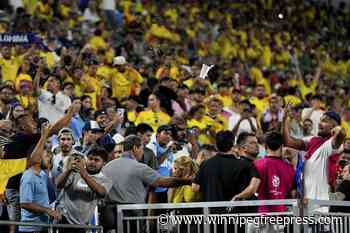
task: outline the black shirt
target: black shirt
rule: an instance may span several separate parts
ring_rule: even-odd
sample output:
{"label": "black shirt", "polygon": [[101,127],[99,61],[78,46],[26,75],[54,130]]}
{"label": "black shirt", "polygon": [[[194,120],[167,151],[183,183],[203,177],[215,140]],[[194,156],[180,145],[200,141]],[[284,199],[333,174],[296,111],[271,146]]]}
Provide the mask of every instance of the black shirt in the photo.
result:
{"label": "black shirt", "polygon": [[[29,158],[36,145],[40,139],[41,134],[23,134],[19,133],[10,138],[13,142],[4,146],[4,159],[12,159]],[[22,174],[20,174],[10,178],[9,180],[6,188],[19,190],[20,182],[20,181]]]}
{"label": "black shirt", "polygon": [[158,163],[157,159],[152,150],[146,147],[144,147],[144,152],[142,160],[140,162],[145,164],[152,168],[152,169],[157,170],[159,166]]}
{"label": "black shirt", "polygon": [[[342,201],[350,201],[350,181],[348,180],[344,180],[338,187],[336,190],[336,192],[339,192],[344,194],[345,195],[345,199]],[[350,207],[346,206],[333,206],[330,208],[330,212],[337,212],[350,213]]]}
{"label": "black shirt", "polygon": [[202,163],[198,172],[195,178],[194,183],[200,185],[200,191],[203,197],[203,201],[209,202],[214,201],[229,201],[236,195],[243,191],[249,184],[251,178],[255,177],[259,177],[258,173],[253,164],[239,158],[237,158],[231,154],[217,154],[217,155],[207,160]]}

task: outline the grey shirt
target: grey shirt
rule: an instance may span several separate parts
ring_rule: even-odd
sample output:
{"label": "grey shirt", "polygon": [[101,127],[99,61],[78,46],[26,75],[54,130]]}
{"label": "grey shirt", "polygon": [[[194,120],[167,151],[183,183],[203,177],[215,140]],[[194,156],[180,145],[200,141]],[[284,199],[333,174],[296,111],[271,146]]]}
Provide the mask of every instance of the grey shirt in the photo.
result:
{"label": "grey shirt", "polygon": [[146,187],[153,183],[160,176],[156,171],[146,165],[139,162],[134,159],[123,157],[110,161],[102,170],[104,174],[112,179],[113,185],[107,197],[107,202],[114,203],[130,203],[134,204],[145,203],[145,200],[147,192]]}
{"label": "grey shirt", "polygon": [[[57,210],[65,216],[69,223],[74,224],[88,224],[92,217],[97,206],[97,202],[100,198],[87,184],[83,178],[81,177],[79,173],[72,172],[68,177],[63,189],[61,191],[57,201],[58,203]],[[94,175],[90,175],[96,182],[104,187],[108,193],[112,185],[111,181],[101,172]]]}

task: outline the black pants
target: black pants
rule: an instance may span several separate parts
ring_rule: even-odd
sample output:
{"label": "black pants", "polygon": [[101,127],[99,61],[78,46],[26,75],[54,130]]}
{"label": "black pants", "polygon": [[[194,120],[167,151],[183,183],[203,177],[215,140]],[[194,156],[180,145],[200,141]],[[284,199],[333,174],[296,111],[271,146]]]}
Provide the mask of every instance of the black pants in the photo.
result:
{"label": "black pants", "polygon": [[[117,210],[117,204],[110,204],[112,205],[107,205],[101,209],[100,214],[101,212],[101,218],[100,220],[103,227],[104,231],[111,230],[118,230],[117,219],[118,219]],[[143,220],[130,220],[126,221],[123,221],[123,232],[126,233],[143,233],[145,228],[145,221]],[[126,217],[130,217],[145,216],[145,215],[144,211],[140,210],[126,210],[128,211],[123,211],[123,216]]]}
{"label": "black pants", "polygon": [[[58,231],[60,233],[86,233],[86,230],[85,229],[73,228],[59,228]],[[64,216],[62,216],[62,220],[58,223],[61,224],[70,224]]]}

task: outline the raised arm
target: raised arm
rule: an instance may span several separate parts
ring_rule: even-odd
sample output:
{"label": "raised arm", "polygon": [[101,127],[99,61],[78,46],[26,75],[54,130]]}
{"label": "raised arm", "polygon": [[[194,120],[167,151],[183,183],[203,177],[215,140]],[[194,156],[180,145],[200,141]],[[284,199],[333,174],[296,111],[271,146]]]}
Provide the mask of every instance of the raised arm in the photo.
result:
{"label": "raised arm", "polygon": [[50,135],[55,134],[61,129],[64,127],[67,127],[69,124],[74,115],[79,112],[81,107],[81,103],[75,102],[73,102],[73,103],[69,108],[66,114],[52,126],[52,128],[50,132]]}
{"label": "raised arm", "polygon": [[290,103],[288,103],[286,107],[285,113],[283,118],[283,122],[282,126],[284,145],[298,150],[305,150],[306,148],[305,142],[304,141],[300,139],[296,139],[290,136],[290,132],[289,131],[290,127],[289,122],[289,115],[291,107]]}
{"label": "raised arm", "polygon": [[29,160],[29,167],[34,166],[40,166],[41,162],[41,158],[43,153],[44,153],[44,147],[47,140],[49,136],[50,130],[51,132],[51,126],[49,125],[47,125],[42,128],[41,136],[39,141],[33,151]]}
{"label": "raised arm", "polygon": [[41,94],[40,81],[43,74],[42,69],[43,69],[41,63],[39,67],[40,68],[38,68],[34,78],[33,85],[34,83],[34,95],[36,96],[40,96]]}

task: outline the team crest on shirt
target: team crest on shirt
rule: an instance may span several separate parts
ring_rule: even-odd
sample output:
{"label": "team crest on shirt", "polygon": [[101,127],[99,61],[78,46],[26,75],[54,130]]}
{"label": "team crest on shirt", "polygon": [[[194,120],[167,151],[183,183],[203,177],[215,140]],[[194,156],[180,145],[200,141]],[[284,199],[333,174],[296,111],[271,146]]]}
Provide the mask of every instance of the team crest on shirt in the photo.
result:
{"label": "team crest on shirt", "polygon": [[272,178],[272,184],[274,188],[278,188],[280,185],[280,178],[277,176],[275,174]]}

